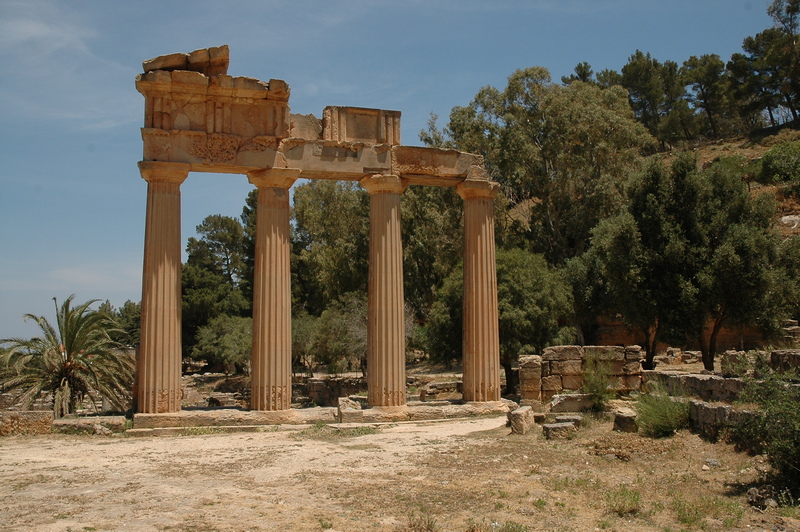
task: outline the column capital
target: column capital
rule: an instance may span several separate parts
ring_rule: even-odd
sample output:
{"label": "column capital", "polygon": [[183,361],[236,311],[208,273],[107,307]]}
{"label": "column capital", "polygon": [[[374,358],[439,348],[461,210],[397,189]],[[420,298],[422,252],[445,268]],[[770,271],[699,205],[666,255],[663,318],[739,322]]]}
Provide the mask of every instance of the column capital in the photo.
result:
{"label": "column capital", "polygon": [[409,180],[393,175],[375,174],[375,175],[364,177],[359,182],[361,185],[370,195],[380,193],[391,193],[402,194],[408,186]]}
{"label": "column capital", "polygon": [[268,168],[251,171],[247,173],[249,182],[259,188],[278,188],[289,189],[300,176],[300,169],[288,168]]}
{"label": "column capital", "polygon": [[158,161],[140,161],[138,165],[142,178],[149,182],[159,181],[162,182],[171,182],[180,185],[187,177],[191,167],[189,163],[156,162]]}
{"label": "column capital", "polygon": [[456,186],[456,192],[465,200],[478,197],[483,197],[494,198],[500,190],[500,185],[496,182],[485,180],[476,180],[468,179],[463,181]]}

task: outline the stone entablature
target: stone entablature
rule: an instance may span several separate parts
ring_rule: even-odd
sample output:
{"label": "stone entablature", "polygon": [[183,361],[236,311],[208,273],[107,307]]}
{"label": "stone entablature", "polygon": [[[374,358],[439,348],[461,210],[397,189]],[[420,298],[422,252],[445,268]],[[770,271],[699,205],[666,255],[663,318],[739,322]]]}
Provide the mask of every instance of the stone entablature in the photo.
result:
{"label": "stone entablature", "polygon": [[400,146],[401,113],[397,111],[352,107],[330,106],[325,108],[321,120],[311,115],[291,115],[289,105],[290,88],[285,81],[273,79],[266,82],[250,77],[233,77],[227,74],[228,54],[227,45],[183,54],[171,54],[143,62],[144,73],[137,76],[136,89],[145,96],[145,115],[143,132],[143,161],[182,163],[190,165],[190,171],[229,173],[243,173],[270,168],[289,168],[298,170],[299,178],[318,179],[359,180],[375,174],[395,175],[415,184],[454,186],[466,179],[488,180],[481,156],[446,149]]}

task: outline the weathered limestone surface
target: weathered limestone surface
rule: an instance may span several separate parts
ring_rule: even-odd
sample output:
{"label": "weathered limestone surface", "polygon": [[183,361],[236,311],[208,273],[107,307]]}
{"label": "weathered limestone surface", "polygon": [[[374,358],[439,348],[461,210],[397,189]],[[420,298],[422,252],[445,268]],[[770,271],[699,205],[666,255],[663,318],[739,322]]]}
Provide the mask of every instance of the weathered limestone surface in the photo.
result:
{"label": "weathered limestone surface", "polygon": [[0,411],[0,436],[23,435],[50,434],[53,422],[53,413],[50,411]]}
{"label": "weathered limestone surface", "polygon": [[638,432],[638,425],[636,419],[636,412],[630,408],[619,408],[614,413],[614,420],[613,429],[614,431],[635,433]]}
{"label": "weathered limestone surface", "polygon": [[463,346],[463,394],[466,401],[496,401],[500,399],[498,310],[497,301],[497,286],[495,262],[495,242],[493,212],[493,199],[499,190],[499,185],[485,181],[471,181],[467,180],[457,186],[456,191],[464,199],[465,209],[464,215],[465,237],[464,266],[464,296],[463,309],[464,323]]}
{"label": "weathered limestone surface", "polygon": [[180,409],[181,391],[180,381],[181,371],[181,283],[180,186],[189,174],[188,164],[140,162],[139,166],[142,177],[148,182],[142,297],[141,340],[137,362],[137,410],[141,412],[173,412]]}
{"label": "weathered limestone surface", "polygon": [[534,419],[533,412],[530,406],[523,406],[508,413],[508,417],[512,433],[525,435],[531,428],[534,424]]}
{"label": "weathered limestone surface", "polygon": [[541,357],[520,357],[520,392],[524,401],[549,401],[554,395],[567,391],[579,391],[584,384],[583,373],[587,367],[586,359],[591,356],[610,368],[611,385],[618,391],[627,391],[638,390],[641,386],[641,378],[643,353],[639,346],[622,347],[618,346],[553,346],[543,350]]}
{"label": "weathered limestone surface", "polygon": [[689,401],[690,406],[689,411],[689,421],[690,427],[693,431],[710,440],[715,441],[724,429],[741,421],[743,417],[751,415],[748,411],[743,410],[739,410],[728,404],[708,402],[694,399]]}
{"label": "weathered limestone surface", "polygon": [[318,407],[306,409],[295,409],[272,411],[250,411],[237,409],[185,410],[164,414],[135,413],[134,418],[134,428],[180,427],[227,426],[271,425],[286,424],[312,424],[319,421],[334,424],[337,420],[337,409],[333,407]]}
{"label": "weathered limestone surface", "polygon": [[400,406],[405,404],[405,340],[402,254],[402,243],[400,221],[400,196],[407,186],[407,182],[395,176],[375,175],[360,181],[370,196],[370,236],[368,293],[367,357],[368,403],[374,406]]}
{"label": "weathered limestone surface", "polygon": [[520,357],[519,363],[520,379],[519,388],[522,401],[540,401],[542,390],[541,376],[542,368],[542,356],[532,355]]}
{"label": "weathered limestone surface", "polygon": [[577,432],[576,426],[570,422],[565,423],[551,423],[542,425],[544,437],[549,440],[554,439],[571,439]]}
{"label": "weathered limestone surface", "polygon": [[702,374],[688,374],[675,371],[663,371],[647,370],[643,372],[644,384],[655,381],[660,383],[664,388],[672,393],[692,395],[706,401],[718,401],[731,402],[736,400],[745,386],[745,381],[740,378],[726,378],[718,375]]}
{"label": "weathered limestone surface", "polygon": [[250,182],[258,187],[257,219],[254,276],[253,324],[251,368],[251,410],[281,410],[291,408],[291,351],[292,347],[291,322],[290,253],[290,222],[289,189],[297,178],[298,171],[273,169],[248,173]]}
{"label": "weathered limestone surface", "polygon": [[363,422],[363,411],[360,403],[345,397],[340,397],[338,401],[338,414],[337,418],[340,423],[351,423],[355,422],[358,423]]}
{"label": "weathered limestone surface", "polygon": [[62,418],[53,420],[52,425],[52,430],[59,432],[81,432],[106,435],[113,433],[120,433],[125,431],[126,420],[125,416],[90,416],[92,417]]}
{"label": "weathered limestone surface", "polygon": [[590,409],[595,405],[588,394],[558,394],[553,396],[550,405],[550,412],[578,412]]}

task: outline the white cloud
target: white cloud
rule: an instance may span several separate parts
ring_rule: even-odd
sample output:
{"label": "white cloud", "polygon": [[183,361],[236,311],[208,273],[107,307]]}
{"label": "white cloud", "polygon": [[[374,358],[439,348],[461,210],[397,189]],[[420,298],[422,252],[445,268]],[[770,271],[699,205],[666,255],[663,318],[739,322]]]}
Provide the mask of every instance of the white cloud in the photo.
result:
{"label": "white cloud", "polygon": [[[132,68],[126,68],[95,53],[90,43],[99,33],[81,13],[65,4],[49,0],[27,0],[0,3],[0,53],[4,58],[4,67],[0,75],[0,106],[7,108],[2,112],[6,116],[19,116],[29,120],[71,120],[77,128],[108,128],[139,118],[139,102],[131,96],[130,85],[135,72]],[[123,88],[122,79],[127,82]]]}

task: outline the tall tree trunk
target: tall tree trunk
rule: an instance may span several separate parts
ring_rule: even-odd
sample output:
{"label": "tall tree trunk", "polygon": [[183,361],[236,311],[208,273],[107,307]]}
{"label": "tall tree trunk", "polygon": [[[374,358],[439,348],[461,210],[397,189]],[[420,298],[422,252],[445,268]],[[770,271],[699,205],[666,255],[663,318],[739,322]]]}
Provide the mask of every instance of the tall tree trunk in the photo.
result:
{"label": "tall tree trunk", "polygon": [[704,369],[710,371],[714,371],[714,362],[718,335],[722,327],[723,322],[723,318],[721,317],[715,320],[709,340],[709,345],[708,352],[703,354],[703,361]]}
{"label": "tall tree trunk", "polygon": [[643,329],[645,340],[645,360],[642,365],[643,369],[647,370],[651,370],[655,369],[654,357],[656,353],[656,351],[658,332],[657,328],[648,327]]}
{"label": "tall tree trunk", "polygon": [[501,360],[501,365],[504,369],[506,380],[506,394],[512,394],[516,393],[518,386],[518,372],[513,371],[511,362],[507,361]]}

